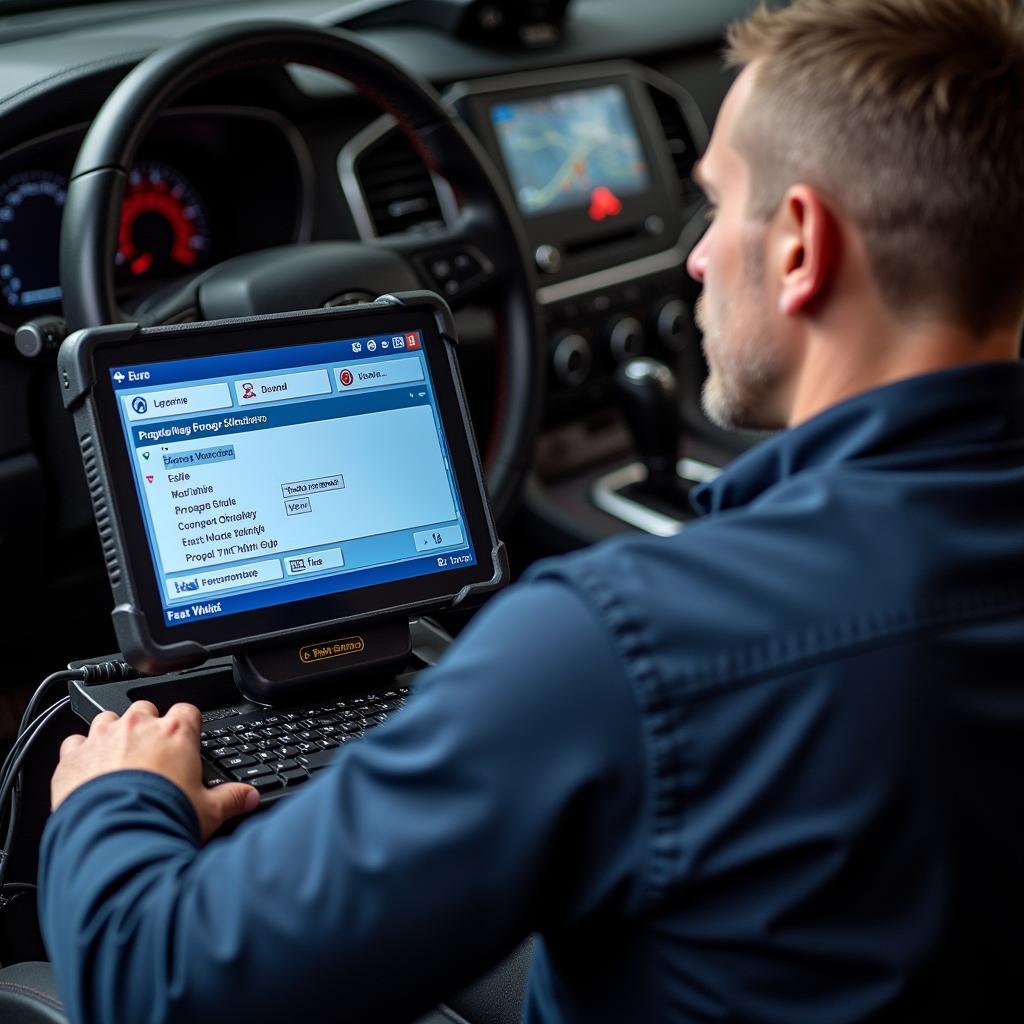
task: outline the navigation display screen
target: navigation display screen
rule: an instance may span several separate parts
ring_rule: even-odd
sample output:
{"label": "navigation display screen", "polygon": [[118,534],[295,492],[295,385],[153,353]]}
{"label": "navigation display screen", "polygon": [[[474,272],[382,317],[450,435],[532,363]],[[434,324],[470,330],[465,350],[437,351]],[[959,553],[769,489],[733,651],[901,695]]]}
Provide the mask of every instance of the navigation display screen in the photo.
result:
{"label": "navigation display screen", "polygon": [[568,208],[587,207],[592,220],[602,220],[621,211],[621,197],[645,193],[650,187],[650,173],[623,88],[617,85],[605,85],[513,102],[503,101],[490,106],[490,115],[521,211],[527,215],[540,215]]}
{"label": "navigation display screen", "polygon": [[167,627],[474,565],[476,561],[439,414],[421,333],[413,331],[109,369]]}

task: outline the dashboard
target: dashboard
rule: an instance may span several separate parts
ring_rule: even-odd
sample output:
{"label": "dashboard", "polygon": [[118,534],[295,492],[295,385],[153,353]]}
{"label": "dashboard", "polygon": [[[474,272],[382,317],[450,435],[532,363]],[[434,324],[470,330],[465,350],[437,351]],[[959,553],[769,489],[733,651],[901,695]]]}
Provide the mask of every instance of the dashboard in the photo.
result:
{"label": "dashboard", "polygon": [[[268,109],[214,108],[181,110],[163,118],[147,139],[131,169],[122,206],[115,263],[118,297],[129,310],[133,300],[185,274],[199,272],[232,255],[309,238],[311,159],[301,136],[289,122]],[[0,155],[0,330],[12,333],[25,320],[45,314],[60,314],[59,249],[61,220],[69,177],[87,125],[78,123],[33,139]],[[259,208],[263,214],[255,219],[246,212]]]}
{"label": "dashboard", "polygon": [[[476,136],[508,183],[527,245],[547,350],[545,413],[526,501],[524,559],[592,542],[625,528],[587,500],[592,475],[635,458],[613,394],[614,369],[631,355],[652,355],[672,365],[680,379],[691,454],[721,465],[745,444],[711,426],[698,411],[703,364],[692,313],[698,290],[685,274],[685,257],[704,229],[703,199],[689,177],[730,79],[718,56],[726,24],[753,7],[751,0],[633,0],[575,0],[562,39],[550,48],[495,47],[419,25],[359,28],[362,40],[432,84]],[[80,654],[79,632],[88,634],[90,651],[107,629],[109,597],[80,459],[55,381],[52,352],[19,353],[13,339],[18,326],[62,314],[59,262],[61,213],[79,145],[109,92],[144,55],[201,29],[238,20],[280,16],[280,6],[261,0],[204,3],[125,0],[0,18],[0,558],[25,583],[26,611],[15,624],[43,648],[52,641],[51,624],[28,610],[52,607],[62,623],[61,650]],[[363,241],[455,223],[459,199],[426,165],[391,117],[337,78],[303,66],[252,67],[193,83],[140,143],[119,214],[116,252],[111,253],[117,302],[129,314],[182,282],[199,277],[229,258],[298,242]],[[487,309],[459,312],[463,369],[479,434],[485,435],[493,391],[495,322]],[[422,267],[428,285],[452,300],[465,280],[458,261],[442,253]],[[296,0],[286,16],[323,25],[344,24],[347,4]]]}

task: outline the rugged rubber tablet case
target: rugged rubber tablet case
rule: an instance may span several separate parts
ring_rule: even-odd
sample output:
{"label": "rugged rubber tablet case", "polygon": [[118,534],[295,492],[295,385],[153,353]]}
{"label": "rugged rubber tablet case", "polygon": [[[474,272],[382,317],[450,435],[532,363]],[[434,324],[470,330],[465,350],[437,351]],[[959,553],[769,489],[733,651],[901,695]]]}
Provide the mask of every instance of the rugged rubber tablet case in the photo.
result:
{"label": "rugged rubber tablet case", "polygon": [[[109,325],[75,331],[64,341],[58,355],[58,376],[65,407],[72,413],[115,605],[111,616],[122,655],[136,668],[148,674],[178,670],[198,665],[215,655],[231,654],[266,646],[275,640],[290,641],[311,631],[321,635],[327,629],[415,616],[448,608],[468,606],[505,585],[509,574],[507,552],[498,538],[483,481],[482,468],[455,350],[457,342],[451,310],[440,296],[428,291],[414,291],[382,296],[374,302],[347,307],[285,313],[148,328],[132,323]],[[112,498],[109,441],[101,436],[95,393],[94,355],[99,349],[151,338],[155,340],[174,334],[179,336],[238,326],[269,326],[287,321],[298,326],[317,321],[380,314],[396,308],[432,315],[445,347],[468,443],[491,546],[492,575],[488,581],[469,585],[442,602],[429,601],[380,609],[370,614],[338,618],[222,643],[202,644],[191,639],[163,645],[155,641],[140,605],[119,510]]]}

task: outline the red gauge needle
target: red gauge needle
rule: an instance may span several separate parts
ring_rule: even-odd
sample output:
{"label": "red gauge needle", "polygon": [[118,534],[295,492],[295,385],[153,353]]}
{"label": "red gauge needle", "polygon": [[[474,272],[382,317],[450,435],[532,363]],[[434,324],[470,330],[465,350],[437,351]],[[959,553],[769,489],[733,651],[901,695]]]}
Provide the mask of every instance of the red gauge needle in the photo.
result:
{"label": "red gauge needle", "polygon": [[132,273],[138,276],[143,274],[149,269],[153,262],[153,257],[152,253],[144,252],[131,262],[130,267]]}

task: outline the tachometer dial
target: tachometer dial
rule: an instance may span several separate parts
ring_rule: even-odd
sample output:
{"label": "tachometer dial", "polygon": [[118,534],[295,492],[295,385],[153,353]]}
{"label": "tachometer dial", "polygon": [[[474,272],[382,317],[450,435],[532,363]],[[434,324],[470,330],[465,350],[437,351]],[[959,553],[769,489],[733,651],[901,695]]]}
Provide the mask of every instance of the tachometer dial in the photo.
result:
{"label": "tachometer dial", "polygon": [[12,309],[32,309],[32,316],[59,302],[61,295],[59,280],[58,242],[62,212],[66,196],[67,178],[47,171],[33,170],[19,173],[0,184],[0,293]]}
{"label": "tachometer dial", "polygon": [[160,162],[147,162],[136,166],[131,170],[122,209],[117,257],[117,264],[125,269],[127,278],[138,280],[178,274],[201,266],[210,244],[210,233],[205,209],[195,190],[180,173]]}

